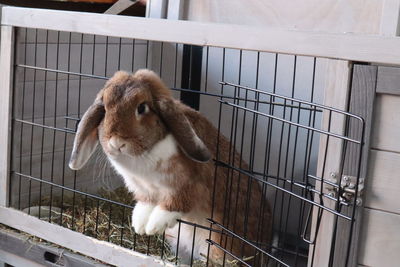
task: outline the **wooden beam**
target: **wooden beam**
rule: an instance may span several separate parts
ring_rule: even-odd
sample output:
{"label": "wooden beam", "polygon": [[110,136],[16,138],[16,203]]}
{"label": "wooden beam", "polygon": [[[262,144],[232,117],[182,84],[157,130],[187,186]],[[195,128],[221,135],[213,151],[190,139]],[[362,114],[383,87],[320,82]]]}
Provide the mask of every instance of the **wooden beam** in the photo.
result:
{"label": "wooden beam", "polygon": [[2,24],[7,25],[73,32],[149,40],[154,41],[175,42],[203,46],[211,46],[291,54],[322,57],[355,61],[400,65],[400,38],[373,35],[324,33],[318,32],[307,32],[233,25],[216,24],[144,18],[75,12],[47,10],[40,10],[11,7],[4,7],[3,11]]}
{"label": "wooden beam", "polygon": [[61,246],[113,265],[124,267],[155,266],[173,266],[173,265],[150,256],[115,245],[108,242],[102,241],[96,239],[54,224],[49,223],[32,216],[30,216],[20,211],[10,208],[0,207],[0,223],[10,226],[16,229],[38,237]]}
{"label": "wooden beam", "polygon": [[11,106],[12,94],[13,72],[14,42],[14,28],[11,26],[1,26],[0,63],[0,90],[1,94],[0,103],[0,149],[0,206],[8,206],[9,175],[10,156],[11,120]]}

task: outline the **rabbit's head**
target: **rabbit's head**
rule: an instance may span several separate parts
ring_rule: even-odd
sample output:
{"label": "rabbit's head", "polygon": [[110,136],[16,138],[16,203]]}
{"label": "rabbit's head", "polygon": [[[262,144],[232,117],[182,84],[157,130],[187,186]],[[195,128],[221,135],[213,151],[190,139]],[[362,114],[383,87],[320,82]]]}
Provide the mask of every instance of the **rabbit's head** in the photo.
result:
{"label": "rabbit's head", "polygon": [[73,149],[69,165],[71,169],[77,170],[83,167],[94,151],[99,141],[106,155],[111,159],[117,160],[122,157],[127,158],[134,158],[148,152],[159,142],[171,134],[181,151],[188,157],[196,161],[204,162],[209,160],[211,156],[207,148],[195,132],[191,124],[177,103],[172,97],[170,91],[153,71],[142,69],[133,74],[119,71],[106,83],[104,88],[99,92],[94,102],[85,113],[80,121],[74,141]]}

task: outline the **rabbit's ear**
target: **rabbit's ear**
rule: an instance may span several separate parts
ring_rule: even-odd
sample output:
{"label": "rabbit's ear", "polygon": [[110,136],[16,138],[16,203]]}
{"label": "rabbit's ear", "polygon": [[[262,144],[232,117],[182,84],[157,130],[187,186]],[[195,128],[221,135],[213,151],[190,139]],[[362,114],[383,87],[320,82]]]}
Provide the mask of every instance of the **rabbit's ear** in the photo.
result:
{"label": "rabbit's ear", "polygon": [[171,98],[164,98],[156,101],[159,110],[159,114],[166,125],[168,129],[172,134],[180,147],[187,156],[196,161],[202,162],[206,162],[211,159],[211,153],[203,142],[198,136],[194,130],[189,120]]}
{"label": "rabbit's ear", "polygon": [[101,100],[101,97],[97,97],[94,103],[90,106],[81,119],[79,123],[74,141],[72,154],[69,163],[69,167],[74,170],[78,170],[82,168],[88,160],[94,151],[98,143],[98,127],[101,122],[104,118],[105,112],[104,106]]}

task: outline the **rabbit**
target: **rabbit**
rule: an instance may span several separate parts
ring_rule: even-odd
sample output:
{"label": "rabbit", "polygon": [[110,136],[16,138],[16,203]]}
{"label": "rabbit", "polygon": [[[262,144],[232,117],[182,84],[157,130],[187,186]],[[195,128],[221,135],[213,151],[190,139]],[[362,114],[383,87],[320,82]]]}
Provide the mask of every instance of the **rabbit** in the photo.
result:
{"label": "rabbit", "polygon": [[[190,258],[193,244],[193,257],[200,259],[208,255],[212,262],[217,263],[233,258],[216,246],[210,246],[205,240],[209,238],[238,257],[245,256],[250,257],[249,264],[260,265],[260,260],[252,256],[261,254],[251,246],[228,234],[223,234],[218,226],[212,226],[216,230],[211,232],[205,228],[210,226],[210,222],[206,220],[212,216],[214,221],[223,225],[240,236],[245,236],[250,243],[259,243],[268,246],[271,238],[271,208],[263,196],[260,184],[244,174],[233,172],[222,166],[216,167],[212,158],[217,156],[218,146],[218,160],[227,163],[232,160],[229,155],[234,153],[234,164],[244,170],[249,168],[237,152],[232,153],[230,143],[203,115],[172,97],[171,90],[164,84],[159,76],[151,70],[142,69],[132,74],[119,70],[106,83],[84,115],[78,125],[69,165],[72,170],[79,170],[84,166],[99,143],[114,169],[122,176],[129,191],[133,192],[136,204],[132,213],[132,225],[136,233],[151,235],[165,232],[166,239],[175,249],[179,241],[179,256],[184,260]],[[177,224],[177,219],[197,224],[194,241],[194,227],[185,223]]]}

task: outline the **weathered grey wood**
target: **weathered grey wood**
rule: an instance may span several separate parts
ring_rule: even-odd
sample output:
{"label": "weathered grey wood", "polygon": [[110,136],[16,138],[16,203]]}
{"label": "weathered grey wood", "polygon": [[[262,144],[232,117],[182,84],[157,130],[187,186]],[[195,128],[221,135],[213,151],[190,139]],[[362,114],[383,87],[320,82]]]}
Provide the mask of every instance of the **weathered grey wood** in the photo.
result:
{"label": "weathered grey wood", "polygon": [[[109,266],[95,261],[87,257],[82,256],[50,244],[41,243],[33,240],[31,237],[24,234],[13,232],[6,230],[0,230],[0,247],[2,251],[9,253],[8,255],[9,264],[21,264],[21,258],[25,259],[27,266],[45,266],[52,267],[56,266],[75,267],[91,267],[89,266],[102,267]],[[54,261],[47,261],[44,255],[46,252],[56,256]],[[9,254],[13,254],[16,259],[12,260]],[[0,254],[0,260],[1,258],[1,253]]]}
{"label": "weathered grey wood", "polygon": [[[238,48],[250,50],[323,57],[357,61],[393,64],[400,64],[400,38],[371,35],[334,33],[306,32],[278,29],[243,26],[235,26],[223,24],[209,24],[195,22],[153,19],[88,13],[47,10],[36,10],[12,7],[4,7],[3,11],[2,24],[43,29],[67,31],[110,36],[142,39],[154,41],[177,42],[195,45],[205,45],[230,48]],[[130,28],[125,25],[132,25]]]}
{"label": "weathered grey wood", "polygon": [[[328,64],[324,95],[324,104],[341,110],[346,110],[348,101],[351,67],[350,62],[338,60],[331,60]],[[317,230],[317,237],[314,245],[310,245],[308,266],[328,266],[331,246],[329,241],[332,239],[335,216],[329,212],[323,212],[319,229],[317,227],[317,221],[319,209],[316,205],[313,209],[313,214],[311,230],[311,240],[315,240],[315,235]],[[329,138],[325,135],[321,135],[320,140],[318,157],[317,174],[320,177],[329,178],[331,173],[337,173],[340,168],[342,153],[342,140],[335,138]],[[345,120],[343,116],[332,115],[331,122],[329,119],[329,112],[323,112],[322,129],[328,129],[330,125],[330,130],[338,134],[343,134],[345,129]],[[334,202],[326,198],[323,205],[334,209]],[[315,187],[319,190],[322,184],[317,181]],[[322,192],[328,193],[324,185]],[[320,199],[317,194],[314,199]]]}
{"label": "weathered grey wood", "polygon": [[0,266],[3,267],[18,266],[41,267],[44,267],[44,265],[36,264],[35,262],[31,261],[19,256],[9,252],[5,251],[0,248],[0,260],[4,262],[1,262]]}
{"label": "weathered grey wood", "polygon": [[386,0],[382,2],[383,4],[382,13],[380,21],[380,27],[379,34],[389,36],[394,36],[398,35],[400,28],[400,19],[400,1],[398,0]]}
{"label": "weathered grey wood", "polygon": [[[358,173],[360,178],[365,178],[367,174],[370,138],[372,126],[373,111],[375,96],[377,67],[366,65],[354,65],[353,70],[352,86],[350,95],[349,112],[363,118],[365,123],[364,138],[364,147],[356,144],[347,143],[345,154],[345,160],[343,170],[343,175],[353,176],[357,177]],[[348,221],[338,220],[337,233],[336,237],[335,256],[333,266],[346,266],[346,255],[349,242],[351,242],[350,256],[347,266],[357,266],[357,259],[358,243],[360,232],[360,228],[362,220],[362,207],[351,206],[350,210],[343,206],[342,211],[347,215],[352,216],[353,207],[356,209],[355,218],[355,222],[352,230],[353,232],[351,241],[349,238],[350,236],[351,225]],[[348,136],[354,139],[361,141],[362,135],[362,125],[359,120],[353,119],[349,120],[348,129]],[[362,158],[360,158],[360,151],[362,154]],[[359,165],[362,168],[359,170]],[[359,164],[361,159],[361,166]]]}
{"label": "weathered grey wood", "polygon": [[370,149],[370,158],[368,176],[368,183],[366,184],[365,197],[365,207],[400,214],[399,196],[400,188],[400,153],[395,153]]}
{"label": "weathered grey wood", "polygon": [[168,3],[168,9],[167,18],[177,20],[182,19],[184,6],[184,1],[182,0],[169,0]]}
{"label": "weathered grey wood", "polygon": [[371,147],[378,150],[382,150],[400,153],[400,144],[399,140],[400,132],[400,127],[397,126],[400,125],[399,107],[400,109],[400,96],[391,95],[383,94],[378,94],[376,98],[376,103],[374,115],[374,122],[372,132],[372,142]]}
{"label": "weathered grey wood", "polygon": [[400,215],[371,209],[365,208],[363,217],[365,222],[363,225],[360,237],[360,244],[359,263],[363,265],[375,267],[391,267],[398,266],[400,261],[400,235],[399,231],[400,219]]}
{"label": "weathered grey wood", "polygon": [[173,265],[143,254],[103,241],[98,240],[73,231],[60,226],[43,221],[12,208],[0,207],[0,223],[11,226],[16,229],[38,237],[61,246],[113,265],[124,267],[157,266],[164,264],[164,266],[173,266]]}
{"label": "weathered grey wood", "polygon": [[0,103],[0,149],[0,206],[6,206],[8,202],[9,174],[10,155],[9,154],[10,148],[11,126],[11,115],[12,83],[13,70],[12,65],[13,64],[14,28],[10,26],[1,26],[0,61],[0,90],[1,94]]}
{"label": "weathered grey wood", "polygon": [[[393,2],[393,0],[386,1],[354,0],[326,0],[322,1],[314,0],[293,1],[271,0],[266,1],[260,0],[249,0],[245,1],[239,0],[204,0],[200,1],[186,1],[187,4],[185,17],[189,20],[251,25],[265,26],[295,30],[315,31],[324,32],[346,32],[376,34],[380,32],[381,19],[383,19],[382,8],[387,6],[386,2]],[[388,8],[388,11],[394,12],[393,9]]]}
{"label": "weathered grey wood", "polygon": [[150,2],[149,0],[146,6],[146,17],[151,18],[166,18],[167,14],[168,0],[151,0]]}
{"label": "weathered grey wood", "polygon": [[392,67],[379,66],[378,69],[377,90],[376,88],[377,93],[382,93],[389,94],[400,95],[400,68]]}

